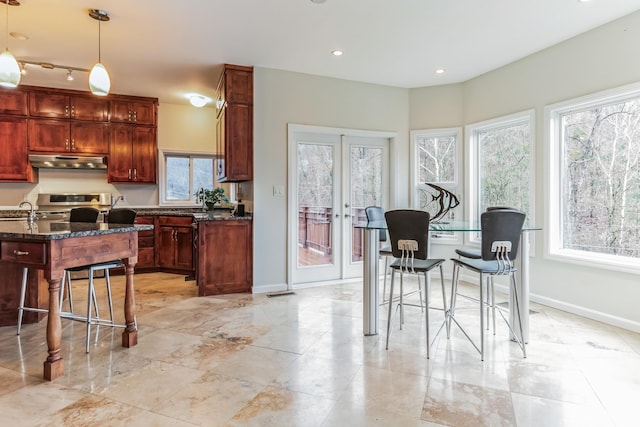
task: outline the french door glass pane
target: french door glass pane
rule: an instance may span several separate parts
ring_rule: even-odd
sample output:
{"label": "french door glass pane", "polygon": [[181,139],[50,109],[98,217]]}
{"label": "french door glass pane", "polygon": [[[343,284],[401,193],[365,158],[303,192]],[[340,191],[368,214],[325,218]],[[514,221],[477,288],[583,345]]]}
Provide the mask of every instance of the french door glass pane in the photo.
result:
{"label": "french door glass pane", "polygon": [[298,147],[298,233],[297,258],[298,266],[313,266],[333,264],[332,222],[334,201],[334,146],[317,144],[301,144]]}
{"label": "french door glass pane", "polygon": [[352,239],[351,258],[352,262],[362,261],[362,255],[363,239],[362,230],[354,227],[356,223],[366,221],[365,207],[370,206],[382,206],[383,152],[383,148],[373,147],[359,147],[355,146],[351,148],[350,164],[351,180],[351,217]]}

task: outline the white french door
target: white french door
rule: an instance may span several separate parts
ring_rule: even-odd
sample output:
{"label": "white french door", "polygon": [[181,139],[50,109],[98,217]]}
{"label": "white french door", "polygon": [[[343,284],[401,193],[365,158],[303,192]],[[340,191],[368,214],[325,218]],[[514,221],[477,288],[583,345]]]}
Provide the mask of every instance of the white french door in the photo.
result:
{"label": "white french door", "polygon": [[300,126],[289,132],[289,168],[291,172],[289,182],[289,281],[292,285],[316,282],[327,282],[362,276],[362,230],[354,228],[355,223],[366,220],[364,208],[370,205],[386,206],[388,198],[388,157],[389,137],[368,133],[361,135]]}

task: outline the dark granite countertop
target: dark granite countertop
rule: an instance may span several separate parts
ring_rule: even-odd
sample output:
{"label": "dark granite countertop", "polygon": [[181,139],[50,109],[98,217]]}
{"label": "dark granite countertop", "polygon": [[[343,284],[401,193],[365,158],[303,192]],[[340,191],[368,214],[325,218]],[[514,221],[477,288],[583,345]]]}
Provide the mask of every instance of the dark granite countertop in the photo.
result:
{"label": "dark granite countertop", "polygon": [[[141,216],[184,216],[193,217],[196,221],[219,220],[252,220],[252,215],[248,213],[243,216],[230,216],[230,209],[221,208],[215,210],[213,216],[209,215],[208,212],[204,211],[200,208],[185,208],[157,207],[142,208],[130,207]],[[26,219],[29,212],[28,210],[19,210],[0,210],[0,221],[7,220]]]}
{"label": "dark granite countertop", "polygon": [[154,225],[134,225],[118,224],[96,223],[77,223],[65,222],[57,220],[39,220],[31,224],[26,220],[5,220],[0,222],[0,240],[17,239],[52,240],[59,239],[118,233],[134,231],[152,230]]}

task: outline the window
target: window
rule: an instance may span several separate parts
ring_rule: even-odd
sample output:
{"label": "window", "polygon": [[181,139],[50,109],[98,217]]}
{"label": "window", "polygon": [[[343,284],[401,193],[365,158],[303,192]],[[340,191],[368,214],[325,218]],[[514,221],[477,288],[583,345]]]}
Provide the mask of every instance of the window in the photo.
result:
{"label": "window", "polygon": [[213,188],[217,185],[214,179],[214,164],[215,156],[211,155],[170,152],[162,152],[161,183],[161,204],[197,204],[194,194],[196,190],[202,187],[207,188]]}
{"label": "window", "polygon": [[639,271],[640,243],[640,85],[626,87],[547,107],[546,112],[549,129],[549,151],[550,167],[549,192],[552,196],[548,211],[549,219],[549,253],[565,259],[589,264],[598,263],[609,268]]}
{"label": "window", "polygon": [[[467,195],[468,209],[468,218],[473,221],[479,221],[481,213],[491,206],[508,206],[523,210],[527,215],[528,223],[533,223],[533,201],[534,191],[532,167],[533,159],[532,150],[534,138],[534,111],[526,112],[466,126],[469,158]],[[468,236],[472,242],[479,242],[479,236],[470,234]]]}
{"label": "window", "polygon": [[[440,200],[438,191],[428,184],[432,184],[451,192],[456,198],[460,198],[459,173],[459,168],[461,144],[461,128],[448,128],[443,129],[411,131],[413,164],[412,178],[414,191],[412,198],[414,208],[429,211],[432,215],[438,212]],[[443,233],[432,233],[432,238],[438,238],[441,243],[459,244],[459,234],[445,232]],[[462,217],[460,207],[451,209],[442,221],[449,221]],[[447,194],[442,201],[445,205],[454,205],[456,201]]]}

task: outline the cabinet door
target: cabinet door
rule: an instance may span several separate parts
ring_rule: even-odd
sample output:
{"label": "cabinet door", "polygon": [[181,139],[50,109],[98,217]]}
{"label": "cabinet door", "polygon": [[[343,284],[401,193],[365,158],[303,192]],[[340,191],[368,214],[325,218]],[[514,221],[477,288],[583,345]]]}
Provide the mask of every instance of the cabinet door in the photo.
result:
{"label": "cabinet door", "polygon": [[156,107],[155,103],[151,102],[133,102],[132,105],[133,116],[133,120],[136,124],[143,125],[156,125]]}
{"label": "cabinet door", "polygon": [[253,69],[249,67],[233,66],[227,65],[225,70],[224,83],[225,88],[224,93],[224,98],[227,103],[232,103],[253,104]]}
{"label": "cabinet door", "polygon": [[6,89],[2,88],[0,91],[0,114],[5,114],[20,115],[24,116],[28,114],[28,94],[18,89]]}
{"label": "cabinet door", "polygon": [[70,98],[71,108],[71,113],[70,111],[71,118],[78,120],[99,121],[108,121],[108,111],[109,101],[103,98],[99,98],[95,96],[74,96]]}
{"label": "cabinet door", "polygon": [[226,118],[225,109],[223,108],[218,118],[216,125],[216,151],[217,157],[215,165],[216,167],[216,177],[218,181],[222,181],[226,178],[225,163],[225,146],[226,142],[225,135],[225,120]]}
{"label": "cabinet door", "polygon": [[7,181],[12,181],[33,182],[35,177],[33,171],[28,162],[27,143],[27,119],[23,118],[6,116],[0,116],[0,154],[0,180]]}
{"label": "cabinet door", "polygon": [[69,96],[65,94],[61,94],[48,92],[29,92],[29,112],[31,116],[50,118],[70,118],[70,113]]}
{"label": "cabinet door", "polygon": [[190,227],[176,227],[175,230],[176,245],[175,262],[175,267],[184,270],[193,270],[193,229]]}
{"label": "cabinet door", "polygon": [[225,220],[223,221],[199,221],[198,226],[198,246],[197,250],[198,258],[197,262],[198,268],[196,275],[200,296],[230,293],[251,292],[253,278],[252,273],[253,266],[252,259],[252,221],[240,220]]}
{"label": "cabinet door", "polygon": [[51,119],[28,119],[29,144],[28,144],[30,152],[58,153],[70,151],[70,143],[69,126],[68,121]]}
{"label": "cabinet door", "polygon": [[252,179],[253,163],[253,127],[252,118],[253,106],[244,104],[227,104],[225,115],[225,127],[224,131],[225,149],[224,155],[225,163],[224,167],[227,181],[244,181]]}
{"label": "cabinet door", "polygon": [[110,122],[133,123],[143,125],[156,125],[156,102],[150,101],[113,100],[112,100],[110,110]]}
{"label": "cabinet door", "polygon": [[156,235],[157,243],[157,263],[159,267],[170,268],[174,268],[175,264],[175,257],[176,245],[174,236],[175,228],[171,226],[160,226]]}
{"label": "cabinet door", "polygon": [[152,127],[140,127],[134,125],[132,135],[132,165],[133,173],[132,180],[138,183],[155,184],[157,175],[157,152],[156,129]]}
{"label": "cabinet door", "polygon": [[112,125],[110,131],[109,155],[108,164],[108,182],[130,182],[132,175],[132,143],[133,127],[125,125]]}
{"label": "cabinet door", "polygon": [[71,123],[71,136],[70,151],[74,153],[91,154],[105,155],[108,154],[109,144],[109,126],[105,123],[97,123],[76,121]]}
{"label": "cabinet door", "polygon": [[130,123],[132,115],[131,114],[131,110],[128,101],[120,100],[112,100],[110,103],[110,122]]}

